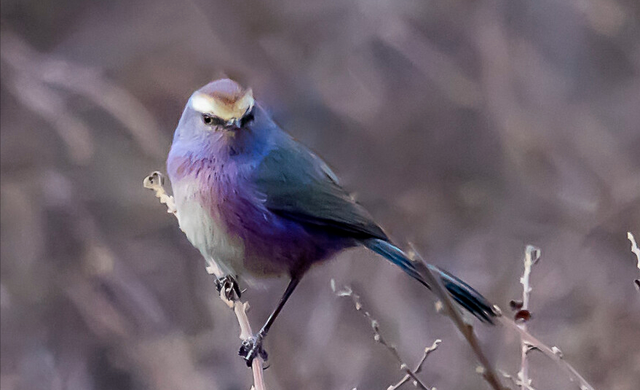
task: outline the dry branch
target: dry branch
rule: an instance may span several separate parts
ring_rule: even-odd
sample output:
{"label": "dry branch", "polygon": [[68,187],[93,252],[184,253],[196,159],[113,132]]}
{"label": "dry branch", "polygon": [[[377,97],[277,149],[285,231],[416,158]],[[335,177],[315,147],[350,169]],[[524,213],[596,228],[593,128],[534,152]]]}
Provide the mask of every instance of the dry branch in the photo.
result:
{"label": "dry branch", "polygon": [[528,245],[525,251],[524,264],[524,272],[520,280],[522,287],[522,302],[511,301],[511,307],[517,310],[515,317],[515,322],[503,316],[500,317],[500,322],[510,328],[515,330],[520,334],[521,346],[521,365],[517,380],[509,375],[503,374],[504,377],[510,379],[520,386],[521,389],[531,390],[531,379],[529,379],[527,357],[528,353],[535,350],[541,352],[554,361],[568,374],[571,381],[579,384],[581,390],[594,390],[594,388],[568,363],[563,358],[562,353],[558,347],[549,347],[531,335],[527,330],[526,322],[530,319],[531,315],[529,311],[529,300],[532,289],[529,280],[531,273],[531,269],[540,259],[540,249]]}
{"label": "dry branch", "polygon": [[[515,315],[515,319],[520,322],[518,326],[525,332],[527,328],[526,322],[531,318],[529,308],[529,301],[532,290],[530,283],[530,278],[532,267],[539,261],[541,253],[538,248],[528,245],[525,251],[523,276],[519,279],[523,287],[522,301],[518,306],[518,310]],[[518,374],[521,389],[530,389],[532,381],[529,377],[527,356],[531,346],[521,337],[521,368]]]}
{"label": "dry branch", "polygon": [[144,179],[143,184],[144,188],[150,189],[154,191],[155,195],[160,201],[161,204],[165,204],[167,207],[167,212],[173,214],[177,216],[177,210],[176,210],[173,196],[167,194],[164,188],[164,177],[160,171],[154,171]]}
{"label": "dry branch", "polygon": [[571,381],[577,383],[580,389],[581,390],[595,390],[593,386],[588,383],[584,377],[580,374],[565,360],[561,351],[557,346],[549,347],[532,335],[526,330],[521,329],[514,321],[504,316],[500,316],[498,320],[501,324],[517,332],[520,336],[529,346],[529,350],[531,351],[535,350],[541,352],[546,356],[551,359],[568,374]]}
{"label": "dry branch", "polygon": [[434,274],[438,270],[432,270],[432,266],[424,261],[423,259],[414,248],[411,260],[418,271],[425,279],[428,284],[441,302],[444,308],[446,313],[451,319],[470,345],[481,366],[479,371],[485,379],[494,390],[503,390],[504,388],[500,382],[498,374],[492,365],[491,365],[478,340],[471,324],[466,323],[458,309],[452,301],[445,289],[439,277]]}
{"label": "dry branch", "polygon": [[331,280],[331,285],[333,292],[338,296],[351,298],[355,307],[356,311],[360,312],[369,321],[374,333],[374,340],[385,347],[400,365],[400,369],[405,372],[405,376],[397,383],[388,387],[387,390],[395,390],[408,381],[412,380],[415,387],[424,390],[435,390],[424,383],[417,375],[421,370],[427,358],[432,352],[436,350],[441,341],[440,339],[435,340],[431,346],[425,348],[424,353],[421,359],[413,371],[408,364],[403,361],[396,347],[385,340],[380,331],[379,325],[378,321],[373,318],[369,312],[364,309],[360,299],[360,296],[354,293],[351,287],[346,286],[341,290],[336,290],[335,281]]}
{"label": "dry branch", "polygon": [[508,319],[503,316],[500,317],[500,322],[510,328],[515,330],[520,334],[521,342],[521,368],[517,379],[503,373],[503,376],[513,381],[523,389],[532,390],[531,380],[528,376],[528,368],[527,357],[528,353],[534,350],[539,351],[556,362],[560,367],[568,373],[570,380],[579,384],[581,390],[594,390],[592,386],[569,364],[563,358],[562,352],[556,347],[548,347],[529,333],[527,329],[526,322],[530,319],[529,302],[531,290],[530,280],[531,268],[540,260],[540,250],[530,245],[525,249],[524,267],[524,271],[520,281],[523,287],[523,296],[521,302],[511,301],[511,308],[517,310],[515,317],[515,322]]}
{"label": "dry branch", "polygon": [[526,323],[531,317],[529,306],[530,294],[532,290],[530,283],[530,276],[532,267],[540,260],[541,251],[538,248],[528,245],[525,251],[523,276],[520,279],[523,289],[522,302],[510,301],[511,308],[517,311],[514,317],[515,322],[501,315],[499,321],[508,328],[516,330],[519,334],[521,339],[521,369],[516,378],[515,378],[503,372],[503,376],[517,384],[522,390],[532,390],[531,381],[528,375],[528,364],[527,359],[528,353],[534,350],[540,351],[545,355],[553,360],[568,374],[571,381],[579,384],[581,390],[595,390],[571,365],[564,360],[562,353],[558,347],[548,347],[529,333],[527,329]]}
{"label": "dry branch", "polygon": [[[424,364],[427,358],[430,354],[436,350],[441,341],[440,339],[436,339],[431,346],[425,348],[423,355],[413,371],[413,373],[417,374],[421,372]],[[399,382],[394,385],[388,387],[387,390],[395,390],[408,381],[412,378],[410,374],[406,374]],[[431,389],[435,390],[435,388]]]}
{"label": "dry branch", "polygon": [[515,385],[521,388],[528,390],[537,390],[530,385],[531,384],[526,384],[516,377],[513,376],[501,370],[498,370],[499,372],[503,377],[511,382]]}
{"label": "dry branch", "polygon": [[[227,286],[220,289],[220,298],[229,308],[233,310],[237,318],[240,328],[240,339],[245,340],[249,338],[253,335],[249,320],[246,314],[249,304],[241,301],[232,287]],[[155,171],[145,178],[143,182],[144,187],[153,191],[162,204],[166,204],[168,212],[173,214],[178,217],[173,197],[167,194],[164,188],[164,177],[159,171]],[[262,358],[259,356],[252,361],[252,371],[254,384],[252,388],[256,390],[266,390],[264,379],[264,363]],[[225,275],[219,275],[211,271],[213,269],[208,267],[207,272],[212,273],[217,277],[221,277]]]}
{"label": "dry branch", "polygon": [[[413,259],[414,264],[418,270],[425,278],[427,282],[432,286],[432,290],[441,301],[446,311],[472,348],[481,365],[481,372],[486,381],[496,390],[500,389],[504,389],[498,379],[498,374],[490,364],[480,345],[474,333],[472,325],[465,323],[460,313],[444,289],[439,278],[436,277],[431,270],[432,266],[425,262],[414,249],[414,257],[417,257],[420,261]],[[555,347],[549,347],[533,336],[525,329],[522,328],[512,320],[502,315],[502,312],[499,307],[494,306],[498,314],[496,320],[508,328],[515,330],[520,336],[524,343],[528,345],[528,350],[538,350],[551,359],[569,375],[569,379],[579,385],[580,390],[595,390],[564,358],[559,348]],[[534,261],[535,253],[531,252],[532,257],[531,261]]]}
{"label": "dry branch", "polygon": [[[627,232],[627,237],[631,243],[631,252],[636,256],[637,260],[637,267],[640,271],[640,249],[637,244],[633,235],[631,232]],[[635,279],[634,282],[636,287],[640,292],[640,279]]]}
{"label": "dry branch", "polygon": [[[232,286],[227,286],[227,288],[222,288],[220,292],[220,298],[227,306],[233,310],[238,320],[241,331],[239,337],[242,341],[252,337],[253,333],[246,312],[249,307],[249,303],[240,301],[240,300]],[[254,380],[253,390],[266,390],[263,373],[264,370],[262,358],[258,356],[252,361],[252,365],[251,367]]]}

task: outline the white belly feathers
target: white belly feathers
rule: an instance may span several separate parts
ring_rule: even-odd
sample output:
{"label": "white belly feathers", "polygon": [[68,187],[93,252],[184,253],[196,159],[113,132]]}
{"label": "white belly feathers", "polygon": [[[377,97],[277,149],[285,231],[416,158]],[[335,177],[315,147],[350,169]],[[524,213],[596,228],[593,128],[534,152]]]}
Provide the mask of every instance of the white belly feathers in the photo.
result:
{"label": "white belly feathers", "polygon": [[179,224],[189,240],[201,253],[207,261],[207,266],[220,271],[222,275],[217,276],[227,275],[242,276],[245,270],[243,265],[244,245],[240,237],[230,235],[220,218],[216,218],[211,214],[218,212],[214,210],[206,210],[198,200],[199,192],[198,183],[193,180],[186,179],[176,183],[172,183]]}

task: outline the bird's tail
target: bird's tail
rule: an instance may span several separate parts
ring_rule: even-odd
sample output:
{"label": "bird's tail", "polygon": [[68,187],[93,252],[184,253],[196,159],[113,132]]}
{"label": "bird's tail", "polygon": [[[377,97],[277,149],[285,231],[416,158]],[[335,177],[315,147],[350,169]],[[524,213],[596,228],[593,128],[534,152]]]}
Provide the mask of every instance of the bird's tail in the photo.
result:
{"label": "bird's tail", "polygon": [[[432,266],[431,270],[440,277],[443,285],[454,300],[483,322],[493,323],[492,318],[496,317],[496,313],[489,302],[479,293],[466,283],[454,276],[444,271]],[[428,288],[431,288],[406,254],[401,250],[389,242],[384,240],[371,238],[363,241],[363,245],[384,257],[399,267],[405,272],[412,277]]]}

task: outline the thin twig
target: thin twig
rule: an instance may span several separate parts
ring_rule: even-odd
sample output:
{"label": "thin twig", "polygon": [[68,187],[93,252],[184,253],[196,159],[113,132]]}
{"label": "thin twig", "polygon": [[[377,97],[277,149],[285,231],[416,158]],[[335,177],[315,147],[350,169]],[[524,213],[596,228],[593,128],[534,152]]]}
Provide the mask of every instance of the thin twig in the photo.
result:
{"label": "thin twig", "polygon": [[531,389],[531,380],[528,376],[528,366],[527,359],[528,353],[534,350],[539,351],[556,362],[559,366],[569,374],[570,380],[579,384],[581,390],[595,390],[569,363],[563,359],[562,353],[558,347],[548,347],[529,333],[527,329],[526,323],[530,318],[529,304],[530,294],[532,290],[529,280],[532,266],[538,262],[541,254],[540,249],[528,245],[525,251],[524,266],[524,273],[520,280],[523,287],[523,298],[521,302],[512,301],[510,304],[513,310],[517,310],[514,321],[503,316],[499,318],[500,322],[510,328],[515,330],[519,333],[521,340],[521,369],[518,375],[518,383],[521,389]]}
{"label": "thin twig", "polygon": [[[241,340],[245,340],[249,338],[253,335],[250,323],[246,314],[249,307],[249,303],[240,301],[233,287],[229,285],[228,289],[222,288],[220,292],[220,297],[227,305],[227,306],[233,310],[238,320],[241,331],[239,337]],[[263,359],[259,356],[253,359],[251,367],[254,380],[253,388],[256,390],[266,390],[263,373]]]}
{"label": "thin twig", "polygon": [[[453,303],[444,289],[439,278],[435,277],[430,268],[434,267],[423,261],[419,262],[414,260],[414,264],[421,274],[431,286],[432,290],[441,301],[447,312],[463,335],[467,339],[483,368],[482,372],[483,376],[490,384],[495,389],[503,389],[498,379],[496,371],[489,365],[488,360],[484,354],[470,324],[466,324],[458,310]],[[517,332],[520,336],[529,346],[529,350],[537,350],[541,352],[546,356],[550,358],[568,374],[571,381],[575,382],[580,386],[580,390],[595,390],[577,370],[564,360],[562,353],[558,347],[549,347],[536,338],[527,331],[522,329],[512,320],[502,315],[502,311],[499,307],[494,305],[497,315],[495,319],[504,326]],[[421,259],[414,248],[414,255]]]}
{"label": "thin twig", "polygon": [[557,346],[549,347],[532,335],[526,330],[521,329],[517,323],[505,316],[501,316],[497,319],[502,325],[517,332],[520,336],[529,346],[529,351],[539,351],[552,360],[566,372],[572,382],[576,382],[579,386],[580,390],[595,390],[593,386],[588,383],[584,377],[580,374],[565,360],[561,351]]}
{"label": "thin twig", "polygon": [[417,270],[431,288],[443,305],[445,311],[468,342],[477,358],[481,366],[479,371],[485,379],[494,390],[503,390],[504,388],[500,382],[498,374],[490,363],[479,342],[474,332],[472,325],[467,323],[463,320],[462,316],[458,309],[452,301],[445,289],[440,278],[435,275],[434,272],[439,272],[435,269],[432,270],[433,266],[425,262],[425,261],[413,247],[413,252],[412,261]]}
{"label": "thin twig", "polygon": [[[221,288],[220,293],[220,298],[229,308],[233,310],[237,318],[240,328],[240,339],[245,340],[252,337],[253,333],[246,312],[249,306],[248,302],[242,302],[237,295],[232,287],[227,286],[226,288]],[[155,171],[145,178],[143,182],[143,186],[154,191],[156,196],[162,204],[166,204],[168,213],[171,213],[178,217],[173,197],[168,195],[164,188],[164,177],[159,171]],[[251,387],[256,390],[266,390],[264,379],[264,360],[259,356],[252,361],[253,386]],[[212,273],[219,278],[225,275],[214,273],[215,268],[208,267],[207,272]]]}
{"label": "thin twig", "polygon": [[161,204],[165,204],[167,207],[167,212],[174,214],[177,218],[177,213],[173,196],[167,194],[164,188],[164,177],[160,171],[154,171],[144,179],[143,184],[144,188],[150,189],[154,191],[156,197],[159,198]]}
{"label": "thin twig", "polygon": [[[416,374],[420,373],[427,358],[432,352],[436,350],[441,341],[440,339],[436,339],[430,347],[426,347],[424,351],[423,355],[416,367],[413,371]],[[412,377],[407,373],[399,382],[394,385],[389,386],[386,390],[396,390],[405,383],[409,381]]]}
{"label": "thin twig", "polygon": [[[515,317],[516,321],[520,323],[518,325],[523,331],[527,330],[527,322],[531,317],[529,309],[529,301],[532,290],[530,283],[530,276],[532,268],[539,260],[541,253],[538,248],[528,245],[525,251],[523,276],[519,279],[523,287],[522,301],[514,306],[517,310]],[[530,389],[532,381],[529,377],[528,363],[527,358],[531,346],[526,342],[524,338],[521,338],[521,368],[518,374],[521,389]]]}
{"label": "thin twig", "polygon": [[380,331],[379,325],[378,321],[373,318],[369,312],[364,309],[360,299],[360,296],[353,292],[352,287],[346,286],[341,290],[337,290],[333,279],[331,282],[332,289],[336,295],[343,297],[350,297],[357,311],[363,314],[364,317],[368,319],[374,333],[374,340],[384,346],[391,354],[400,365],[400,369],[405,373],[405,377],[395,385],[390,386],[387,390],[394,390],[411,379],[413,382],[414,386],[422,390],[435,390],[424,383],[417,375],[421,370],[429,354],[436,350],[441,341],[440,339],[435,340],[432,346],[425,348],[424,354],[415,370],[411,369],[408,364],[403,361],[396,347],[385,340]]}
{"label": "thin twig", "polygon": [[523,388],[527,390],[537,390],[530,385],[531,384],[526,384],[516,377],[509,374],[501,370],[497,370],[503,377],[511,382],[515,385],[521,388]]}
{"label": "thin twig", "polygon": [[[640,269],[640,249],[637,244],[633,235],[631,232],[628,232],[627,235],[628,240],[631,242],[631,252],[636,255],[637,261],[637,268]],[[634,282],[636,287],[640,292],[640,279],[635,279]]]}

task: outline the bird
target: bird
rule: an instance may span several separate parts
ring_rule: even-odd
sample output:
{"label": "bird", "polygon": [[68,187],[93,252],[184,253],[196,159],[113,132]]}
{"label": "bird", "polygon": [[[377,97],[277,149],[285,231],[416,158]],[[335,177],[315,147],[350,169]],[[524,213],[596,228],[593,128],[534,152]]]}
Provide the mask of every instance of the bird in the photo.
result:
{"label": "bird", "polygon": [[[233,281],[273,276],[288,276],[290,281],[276,307],[260,330],[252,337],[242,342],[239,353],[249,366],[258,355],[266,359],[263,342],[270,328],[303,276],[313,265],[325,262],[344,249],[359,246],[366,247],[394,264],[427,288],[432,288],[407,254],[394,244],[368,211],[342,187],[336,175],[322,159],[278,126],[264,107],[254,99],[253,92],[230,79],[218,79],[200,88],[191,95],[179,120],[167,160],[167,170],[173,192],[179,225],[187,238],[222,279]],[[498,313],[488,300],[466,283],[442,269],[431,266],[452,298],[482,322],[491,323]]]}

